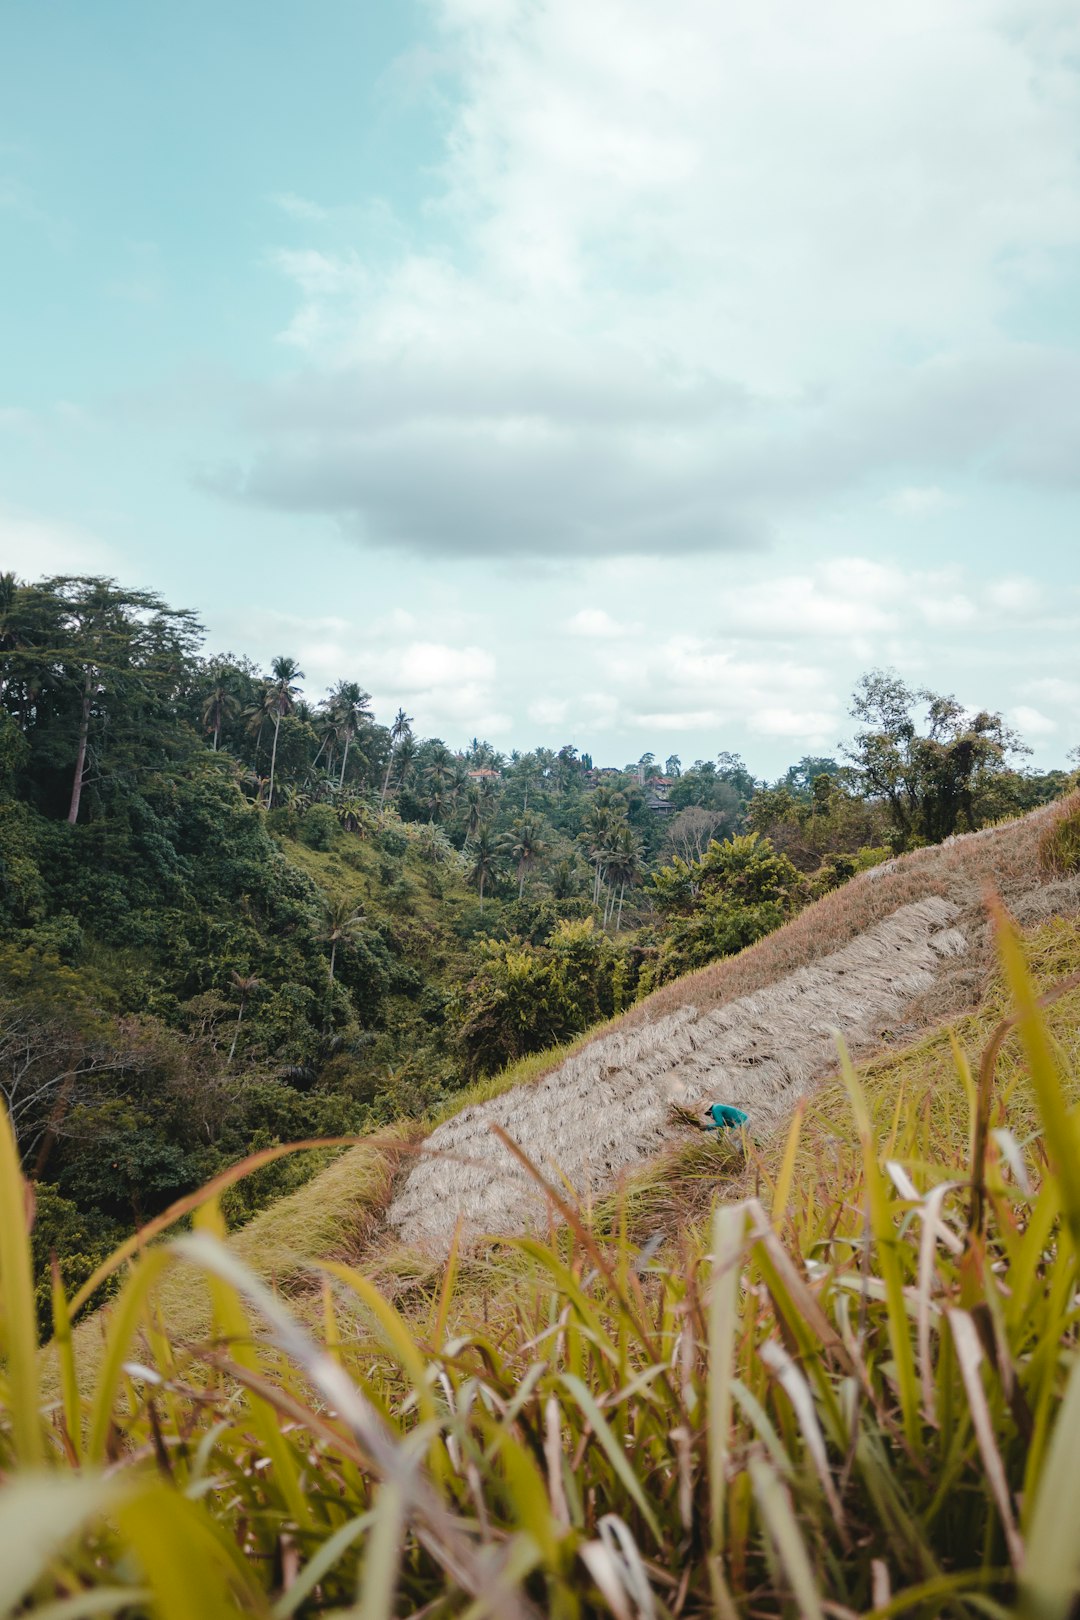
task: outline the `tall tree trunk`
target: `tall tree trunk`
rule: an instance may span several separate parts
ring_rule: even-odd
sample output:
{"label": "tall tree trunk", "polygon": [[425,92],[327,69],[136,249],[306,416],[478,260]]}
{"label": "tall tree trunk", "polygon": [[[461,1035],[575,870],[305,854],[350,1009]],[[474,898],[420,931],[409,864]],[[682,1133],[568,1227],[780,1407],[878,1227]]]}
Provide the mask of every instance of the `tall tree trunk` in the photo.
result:
{"label": "tall tree trunk", "polygon": [[267,810],[272,809],[276,761],[276,754],[281,717],[279,712],[275,718],[275,723],[271,762]]}
{"label": "tall tree trunk", "polygon": [[86,758],[91,702],[92,681],[91,670],[88,665],[85,673],[84,688],[81,708],[78,746],[68,818],[68,823],[74,825],[78,819]]}
{"label": "tall tree trunk", "polygon": [[346,741],[338,784],[339,790],[343,785],[344,777],[351,738],[349,734],[346,734]]}
{"label": "tall tree trunk", "polygon": [[238,1037],[246,1002],[246,997],[242,995],[240,1005],[237,1022],[234,1031],[226,1066],[228,1068],[232,1063],[236,1048]]}
{"label": "tall tree trunk", "polygon": [[384,807],[385,799],[387,794],[393,762],[393,749],[391,746],[391,751],[389,756],[385,775],[379,802],[380,813]]}
{"label": "tall tree trunk", "polygon": [[623,882],[620,888],[618,911],[618,916],[616,926],[616,932],[621,931],[621,919],[625,889],[625,882]]}
{"label": "tall tree trunk", "polygon": [[217,717],[214,730],[213,749],[215,753],[218,751],[221,723],[220,712]]}
{"label": "tall tree trunk", "polygon": [[330,986],[332,986],[334,979],[337,939],[336,938],[331,941],[331,954],[328,977]]}
{"label": "tall tree trunk", "polygon": [[58,1134],[66,1116],[76,1077],[75,1072],[69,1072],[63,1079],[56,1099],[50,1111],[45,1131],[38,1149],[30,1179],[37,1182],[42,1178],[56,1142]]}
{"label": "tall tree trunk", "polygon": [[482,869],[480,875],[479,890],[480,912],[481,918],[483,914],[484,890],[486,874]]}
{"label": "tall tree trunk", "polygon": [[525,871],[525,862],[519,863],[519,889],[518,894],[519,902],[522,897]]}

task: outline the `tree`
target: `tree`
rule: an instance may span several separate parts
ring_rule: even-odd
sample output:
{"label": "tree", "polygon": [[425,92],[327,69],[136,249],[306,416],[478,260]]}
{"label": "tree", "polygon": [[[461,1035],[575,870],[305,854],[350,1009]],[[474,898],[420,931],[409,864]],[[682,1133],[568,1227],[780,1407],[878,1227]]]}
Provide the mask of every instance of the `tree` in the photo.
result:
{"label": "tree", "polygon": [[299,682],[304,678],[303,672],[293,658],[286,656],[278,656],[271,662],[272,679],[267,688],[268,708],[274,722],[274,731],[267,803],[270,810],[273,806],[275,775],[278,742],[282,718],[293,709]]}
{"label": "tree", "polygon": [[497,873],[502,851],[501,841],[496,838],[490,828],[481,824],[471,851],[471,865],[469,871],[469,882],[478,888],[481,915],[483,914],[484,894],[485,887]]}
{"label": "tree", "polygon": [[677,813],[670,821],[667,828],[667,843],[670,850],[687,862],[699,859],[723,826],[725,819],[723,811],[691,805]]}
{"label": "tree", "polygon": [[407,738],[411,741],[413,717],[406,716],[404,709],[400,707],[390,728],[390,750],[380,796],[379,809],[383,808],[389,786],[395,753]]}
{"label": "tree", "polygon": [[325,922],[322,937],[331,948],[328,970],[328,983],[331,987],[334,981],[336,958],[338,947],[353,942],[362,928],[364,920],[362,911],[356,909],[355,904],[346,897],[340,897],[327,905]]}
{"label": "tree", "polygon": [[121,588],[114,580],[92,576],[55,576],[29,586],[5,585],[0,663],[4,702],[13,703],[36,752],[51,770],[68,770],[67,821],[78,821],[87,776],[103,777],[107,753],[117,766],[129,767],[150,732],[158,746],[179,743],[181,727],[175,701],[190,672],[201,628],[189,612],[169,609],[155,593]]}
{"label": "tree", "polygon": [[1027,751],[997,713],[968,711],[953,697],[908,687],[896,672],[876,670],[864,676],[852,698],[851,715],[863,725],[848,753],[864,796],[880,798],[888,807],[898,848],[942,840],[961,828],[972,831],[978,824],[975,795],[1007,768],[1007,755]]}
{"label": "tree", "polygon": [[518,899],[522,897],[525,875],[546,850],[547,845],[542,822],[534,814],[525,814],[515,822],[512,854],[517,864],[518,886]]}
{"label": "tree", "polygon": [[234,971],[230,974],[232,987],[238,992],[240,997],[238,1014],[227,1059],[226,1066],[231,1066],[234,1057],[241,1025],[248,1000],[259,987],[261,982],[256,975],[241,975]]}
{"label": "tree", "polygon": [[213,736],[213,751],[217,753],[223,725],[237,716],[241,707],[240,700],[223,671],[219,669],[215,674],[214,683],[204,701],[202,709],[202,722],[204,730]]}
{"label": "tree", "polygon": [[[627,886],[633,886],[638,880],[640,865],[641,845],[629,824],[624,822],[617,828],[608,853],[608,876],[612,884],[612,896],[611,909],[614,909],[614,885],[619,884],[616,931],[620,930],[624,896]],[[610,921],[610,914],[604,921]]]}
{"label": "tree", "polygon": [[354,681],[342,681],[332,690],[327,704],[327,708],[337,741],[343,744],[342,760],[338,781],[339,789],[343,786],[350,745],[363,725],[371,721],[370,696]]}

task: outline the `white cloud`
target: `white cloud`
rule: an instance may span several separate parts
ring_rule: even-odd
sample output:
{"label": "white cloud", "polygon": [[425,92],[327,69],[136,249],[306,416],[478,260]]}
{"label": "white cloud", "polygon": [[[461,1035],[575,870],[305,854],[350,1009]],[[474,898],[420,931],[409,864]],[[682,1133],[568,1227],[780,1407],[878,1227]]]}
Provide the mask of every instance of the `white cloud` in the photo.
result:
{"label": "white cloud", "polygon": [[[905,518],[945,513],[951,472],[1051,481],[1075,480],[1080,429],[1076,357],[1008,337],[1002,323],[1033,289],[1047,289],[1080,242],[1080,153],[1072,137],[1080,117],[1080,18],[1051,0],[968,0],[945,16],[937,0],[890,8],[827,0],[808,13],[798,0],[670,0],[661,29],[652,0],[437,1],[439,71],[454,63],[458,96],[421,236],[397,249],[314,250],[280,251],[275,262],[296,288],[298,305],[284,338],[305,353],[305,371],[267,391],[248,423],[264,446],[241,476],[216,480],[220,492],[285,509],[330,511],[364,542],[450,555],[620,555],[757,548],[793,517],[877,481],[893,487],[885,506]],[[320,206],[285,193],[285,207],[300,220]]]}
{"label": "white cloud", "polygon": [[1021,734],[1033,737],[1049,736],[1059,730],[1057,722],[1034,707],[1019,704],[1011,709],[1009,717]]}
{"label": "white cloud", "polygon": [[907,486],[895,490],[885,497],[882,503],[890,512],[899,517],[915,519],[923,519],[955,505],[954,499],[938,486]]}
{"label": "white cloud", "polygon": [[1076,708],[1080,707],[1080,681],[1071,681],[1056,677],[1034,679],[1026,683],[1023,688],[1024,692],[1052,705]]}
{"label": "white cloud", "polygon": [[990,604],[1008,614],[1028,615],[1040,608],[1043,602],[1043,591],[1035,581],[1020,576],[995,582],[987,588],[986,595]]}
{"label": "white cloud", "polygon": [[529,704],[528,711],[529,718],[544,727],[558,726],[565,720],[570,706],[566,700],[545,698],[535,700]]}
{"label": "white cloud", "polygon": [[628,628],[618,623],[604,609],[586,608],[578,611],[567,621],[566,628],[572,635],[590,638],[615,638],[624,636],[629,633]]}
{"label": "white cloud", "polygon": [[98,536],[76,526],[0,509],[0,569],[14,571],[22,578],[32,579],[51,574],[88,573],[118,573],[124,565],[115,550]]}
{"label": "white cloud", "polygon": [[328,217],[328,210],[316,202],[291,192],[273,194],[270,199],[275,206],[292,218],[306,222],[322,222]]}
{"label": "white cloud", "polygon": [[750,715],[749,722],[751,729],[767,735],[808,742],[835,736],[841,722],[838,715],[833,710],[797,710],[790,708],[765,708]]}

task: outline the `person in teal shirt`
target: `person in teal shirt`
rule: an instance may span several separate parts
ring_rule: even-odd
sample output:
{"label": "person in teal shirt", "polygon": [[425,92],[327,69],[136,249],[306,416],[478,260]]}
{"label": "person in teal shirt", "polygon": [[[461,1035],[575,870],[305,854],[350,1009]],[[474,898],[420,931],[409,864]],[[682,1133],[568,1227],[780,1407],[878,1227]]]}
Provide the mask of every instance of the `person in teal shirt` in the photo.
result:
{"label": "person in teal shirt", "polygon": [[707,1111],[711,1123],[706,1122],[705,1128],[709,1130],[738,1129],[746,1124],[749,1116],[743,1111],[731,1105],[718,1103],[711,1106]]}

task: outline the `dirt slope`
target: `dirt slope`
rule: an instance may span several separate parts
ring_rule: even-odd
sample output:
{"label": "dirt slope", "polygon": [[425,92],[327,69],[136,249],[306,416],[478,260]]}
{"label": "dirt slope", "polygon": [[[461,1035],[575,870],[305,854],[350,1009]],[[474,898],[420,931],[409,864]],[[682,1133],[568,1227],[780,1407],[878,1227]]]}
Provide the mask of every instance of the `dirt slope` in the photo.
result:
{"label": "dirt slope", "polygon": [[908,1039],[942,1017],[958,1013],[977,1001],[991,964],[983,898],[992,886],[1024,921],[1077,908],[1078,880],[1056,876],[1044,855],[1054,823],[1080,806],[1076,797],[1016,822],[914,854],[862,875],[747,952],[665,987],[544,1077],[462,1111],[432,1132],[419,1158],[399,1180],[387,1213],[388,1236],[432,1254],[445,1253],[459,1216],[467,1236],[516,1233],[546,1219],[545,1202],[490,1128],[500,1125],[551,1178],[587,1198],[610,1189],[619,1177],[661,1154],[687,1130],[672,1114],[673,1101],[697,1110],[714,1101],[734,1103],[748,1111],[757,1134],[786,1115],[795,1100],[835,1068],[837,1031],[856,1054]]}

